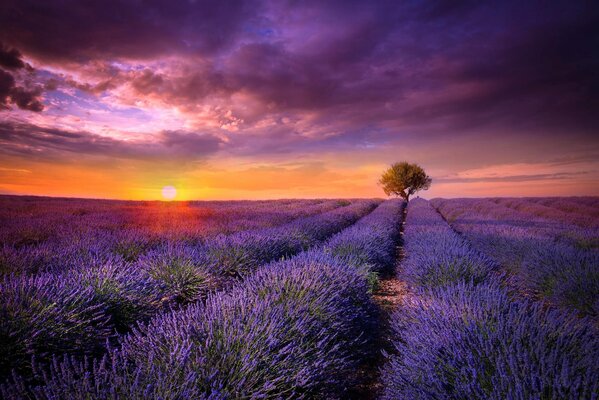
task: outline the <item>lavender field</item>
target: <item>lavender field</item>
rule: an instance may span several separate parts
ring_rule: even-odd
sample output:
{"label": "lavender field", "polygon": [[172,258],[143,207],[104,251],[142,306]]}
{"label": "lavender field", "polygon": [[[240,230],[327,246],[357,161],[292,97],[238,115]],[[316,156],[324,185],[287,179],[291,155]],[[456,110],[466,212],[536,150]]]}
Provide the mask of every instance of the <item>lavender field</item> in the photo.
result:
{"label": "lavender field", "polygon": [[599,399],[599,198],[520,198],[379,200],[375,199],[168,202],[88,200],[0,196],[0,395],[7,399],[393,399]]}

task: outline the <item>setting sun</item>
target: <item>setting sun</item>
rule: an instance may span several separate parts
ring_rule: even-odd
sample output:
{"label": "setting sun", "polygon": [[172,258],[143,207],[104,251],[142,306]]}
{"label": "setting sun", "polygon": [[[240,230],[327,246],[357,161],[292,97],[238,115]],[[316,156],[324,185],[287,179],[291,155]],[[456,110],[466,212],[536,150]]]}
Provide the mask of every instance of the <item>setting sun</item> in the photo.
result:
{"label": "setting sun", "polygon": [[162,195],[164,199],[168,200],[172,200],[176,197],[177,193],[177,191],[175,187],[173,186],[166,186],[162,188]]}

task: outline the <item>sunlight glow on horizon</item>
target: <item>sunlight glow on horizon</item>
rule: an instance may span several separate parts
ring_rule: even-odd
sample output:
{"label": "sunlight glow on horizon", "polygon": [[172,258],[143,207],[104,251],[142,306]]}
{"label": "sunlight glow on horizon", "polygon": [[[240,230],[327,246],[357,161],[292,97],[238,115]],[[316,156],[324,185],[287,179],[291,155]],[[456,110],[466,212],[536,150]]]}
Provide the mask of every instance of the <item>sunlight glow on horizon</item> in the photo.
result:
{"label": "sunlight glow on horizon", "polygon": [[177,194],[177,189],[173,186],[167,185],[169,186],[164,186],[162,189],[162,195],[164,199],[169,201],[174,200]]}

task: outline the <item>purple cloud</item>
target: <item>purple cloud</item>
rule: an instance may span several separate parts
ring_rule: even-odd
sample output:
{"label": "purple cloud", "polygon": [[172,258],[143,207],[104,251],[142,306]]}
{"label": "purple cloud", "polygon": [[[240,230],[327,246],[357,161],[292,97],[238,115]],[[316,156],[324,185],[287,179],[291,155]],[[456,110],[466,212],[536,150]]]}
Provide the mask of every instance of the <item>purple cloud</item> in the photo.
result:
{"label": "purple cloud", "polygon": [[26,64],[22,60],[22,55],[18,50],[14,48],[10,48],[2,43],[0,43],[0,67],[11,70],[17,70],[15,69],[25,68]]}
{"label": "purple cloud", "polygon": [[131,141],[102,136],[88,132],[72,132],[54,128],[46,128],[28,124],[5,122],[0,122],[0,153],[13,156],[24,156],[31,160],[48,160],[66,158],[96,156],[143,160],[180,159],[187,161],[200,160],[214,153],[218,150],[221,143],[220,139],[211,135],[191,132],[165,131],[159,133],[156,138],[149,138],[145,140]]}
{"label": "purple cloud", "polygon": [[18,86],[14,76],[19,74],[19,70],[25,70],[29,73],[34,72],[30,65],[23,62],[21,53],[16,48],[11,48],[0,42],[0,67],[10,70],[12,74],[0,68],[0,110],[11,110],[10,103],[15,104],[18,108],[31,111],[38,112],[42,111],[44,107],[40,99],[42,88],[37,85],[29,85],[30,87],[26,88],[22,86]]}

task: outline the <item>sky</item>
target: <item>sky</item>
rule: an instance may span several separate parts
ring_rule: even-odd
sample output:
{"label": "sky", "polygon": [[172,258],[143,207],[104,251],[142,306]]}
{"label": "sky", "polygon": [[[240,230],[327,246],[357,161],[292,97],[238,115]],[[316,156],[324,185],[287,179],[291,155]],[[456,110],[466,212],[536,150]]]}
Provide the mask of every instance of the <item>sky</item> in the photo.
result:
{"label": "sky", "polygon": [[160,199],[164,186],[176,187],[176,199],[246,199],[385,196],[376,181],[384,169],[395,161],[419,163],[434,180],[424,197],[599,195],[599,6],[593,1],[284,1],[120,0],[84,1],[3,0],[0,4],[0,193],[127,199]]}

